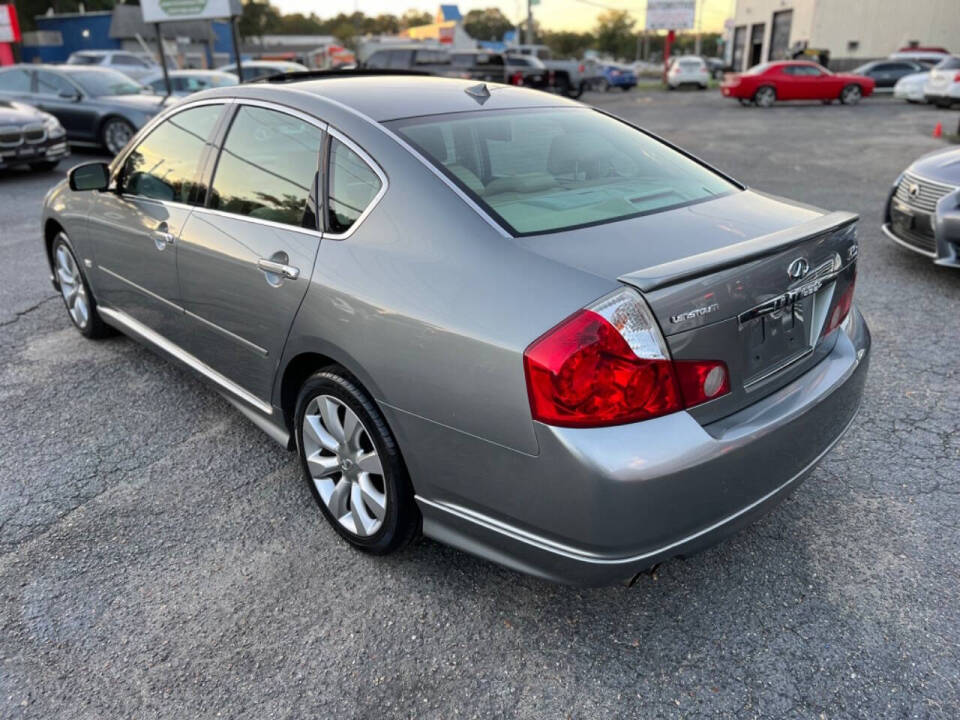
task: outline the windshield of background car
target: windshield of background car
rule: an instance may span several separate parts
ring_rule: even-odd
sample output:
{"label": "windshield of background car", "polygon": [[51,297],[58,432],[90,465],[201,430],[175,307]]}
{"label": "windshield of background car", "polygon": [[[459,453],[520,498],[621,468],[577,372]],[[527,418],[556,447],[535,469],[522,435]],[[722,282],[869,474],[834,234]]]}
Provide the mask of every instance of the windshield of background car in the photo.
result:
{"label": "windshield of background car", "polygon": [[934,66],[934,70],[951,70],[960,69],[960,57],[949,57],[942,60]]}
{"label": "windshield of background car", "polygon": [[108,96],[140,94],[145,88],[141,85],[132,81],[126,76],[119,72],[110,70],[102,70],[100,71],[82,71],[70,73],[69,77],[80,86],[87,93],[92,96]]}
{"label": "windshield of background car", "polygon": [[94,65],[99,64],[103,57],[95,55],[77,54],[69,57],[66,64],[77,65]]}
{"label": "windshield of background car", "polygon": [[669,146],[626,124],[588,108],[551,108],[540,110],[483,111],[410,118],[387,123],[514,234],[533,234],[607,222],[684,206],[735,192],[739,187]]}

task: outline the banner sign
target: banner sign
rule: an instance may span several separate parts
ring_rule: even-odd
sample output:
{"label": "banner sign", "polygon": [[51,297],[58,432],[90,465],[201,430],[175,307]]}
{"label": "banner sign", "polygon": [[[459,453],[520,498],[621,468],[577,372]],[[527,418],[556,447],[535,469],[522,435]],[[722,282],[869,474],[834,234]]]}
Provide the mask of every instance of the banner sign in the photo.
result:
{"label": "banner sign", "polygon": [[241,9],[239,0],[140,0],[144,23],[150,23],[206,19],[227,18],[240,14]]}
{"label": "banner sign", "polygon": [[648,0],[646,15],[646,30],[680,30],[693,29],[695,20],[696,0]]}
{"label": "banner sign", "polygon": [[15,6],[12,4],[0,4],[0,42],[6,43],[21,42],[21,35]]}

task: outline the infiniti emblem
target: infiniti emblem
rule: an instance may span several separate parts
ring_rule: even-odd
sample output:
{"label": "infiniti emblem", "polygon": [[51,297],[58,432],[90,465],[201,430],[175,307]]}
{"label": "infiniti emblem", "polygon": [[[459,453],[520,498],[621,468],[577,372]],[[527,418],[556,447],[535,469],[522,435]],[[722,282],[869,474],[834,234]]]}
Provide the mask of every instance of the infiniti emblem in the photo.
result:
{"label": "infiniti emblem", "polygon": [[793,261],[788,267],[787,272],[789,277],[796,280],[805,276],[809,269],[809,263],[806,259],[801,257]]}
{"label": "infiniti emblem", "polygon": [[920,191],[920,186],[915,183],[911,183],[908,188],[908,192],[909,196],[914,198],[917,197]]}

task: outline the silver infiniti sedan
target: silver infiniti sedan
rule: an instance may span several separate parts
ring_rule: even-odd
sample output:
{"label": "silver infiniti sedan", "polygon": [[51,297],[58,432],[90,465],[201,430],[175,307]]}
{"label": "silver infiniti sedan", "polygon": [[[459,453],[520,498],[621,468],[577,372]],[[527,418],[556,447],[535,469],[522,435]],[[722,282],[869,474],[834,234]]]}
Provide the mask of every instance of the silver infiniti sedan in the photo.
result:
{"label": "silver infiniti sedan", "polygon": [[341,536],[361,550],[381,554],[399,549],[420,533],[522,571],[563,583],[603,584],[629,578],[653,564],[712,544],[785,498],[840,438],[857,414],[866,374],[871,336],[853,300],[857,260],[856,215],[824,211],[750,190],[681,150],[615,117],[567,99],[516,87],[428,77],[370,76],[274,81],[206,91],[156,117],[110,164],[82,164],[47,196],[41,223],[53,281],[77,330],[93,339],[117,329],[200,374],[276,441],[299,454],[304,475],[322,513]]}

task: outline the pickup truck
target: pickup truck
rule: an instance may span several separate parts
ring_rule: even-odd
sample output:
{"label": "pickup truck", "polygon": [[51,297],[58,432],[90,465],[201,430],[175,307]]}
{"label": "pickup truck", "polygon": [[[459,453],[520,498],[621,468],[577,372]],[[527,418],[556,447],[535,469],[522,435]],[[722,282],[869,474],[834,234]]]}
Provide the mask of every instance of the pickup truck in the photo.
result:
{"label": "pickup truck", "polygon": [[553,77],[553,87],[555,91],[572,98],[578,98],[584,90],[603,81],[602,67],[593,60],[553,60],[550,48],[545,45],[533,44],[508,45],[507,54],[514,54],[534,56],[541,60]]}

